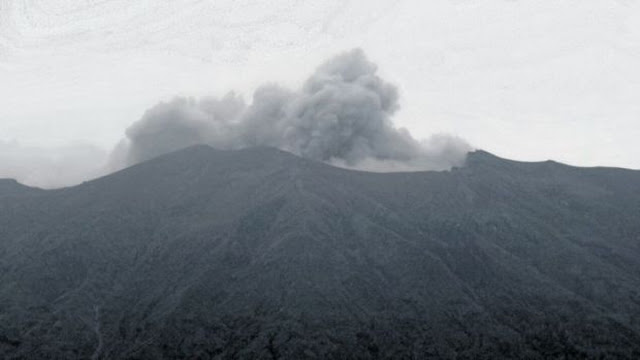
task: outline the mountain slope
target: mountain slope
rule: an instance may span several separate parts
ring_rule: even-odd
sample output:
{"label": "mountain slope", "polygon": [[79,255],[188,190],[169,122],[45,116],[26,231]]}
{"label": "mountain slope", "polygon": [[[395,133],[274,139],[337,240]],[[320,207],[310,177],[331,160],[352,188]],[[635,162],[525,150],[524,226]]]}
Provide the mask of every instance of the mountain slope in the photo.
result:
{"label": "mountain slope", "polygon": [[15,179],[0,179],[0,196],[4,197],[8,196],[19,195],[23,195],[30,192],[38,192],[39,189],[28,187],[18,183]]}
{"label": "mountain slope", "polygon": [[637,357],[640,353],[640,214],[640,172],[605,168],[575,168],[551,162],[523,163],[501,159],[481,151],[470,154],[465,166],[448,172],[370,173],[339,169],[266,147],[224,152],[198,145],[78,186],[59,190],[16,192],[0,201],[0,353],[3,358],[100,358],[110,359],[211,358],[465,358],[525,357],[532,358]]}

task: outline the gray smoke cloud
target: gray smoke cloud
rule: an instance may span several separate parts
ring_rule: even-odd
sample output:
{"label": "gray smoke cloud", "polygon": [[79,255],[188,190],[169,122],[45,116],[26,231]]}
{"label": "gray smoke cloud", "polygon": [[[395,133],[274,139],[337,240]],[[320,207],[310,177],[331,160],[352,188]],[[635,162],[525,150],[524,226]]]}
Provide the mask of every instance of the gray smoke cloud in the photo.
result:
{"label": "gray smoke cloud", "polygon": [[248,106],[241,97],[232,92],[221,98],[205,98],[201,99],[179,98],[158,104],[145,112],[141,119],[127,129],[125,138],[114,151],[111,157],[111,166],[115,169],[131,165],[182,148],[197,144],[207,144],[220,149],[235,149],[259,145],[276,147],[307,158],[323,161],[339,166],[374,171],[444,170],[462,164],[471,148],[464,140],[448,135],[437,135],[425,140],[418,140],[412,137],[407,130],[394,127],[391,119],[398,108],[398,92],[396,87],[377,76],[377,66],[368,60],[362,50],[356,49],[338,55],[319,66],[299,91],[291,91],[274,84],[263,85],[254,92],[252,101]]}

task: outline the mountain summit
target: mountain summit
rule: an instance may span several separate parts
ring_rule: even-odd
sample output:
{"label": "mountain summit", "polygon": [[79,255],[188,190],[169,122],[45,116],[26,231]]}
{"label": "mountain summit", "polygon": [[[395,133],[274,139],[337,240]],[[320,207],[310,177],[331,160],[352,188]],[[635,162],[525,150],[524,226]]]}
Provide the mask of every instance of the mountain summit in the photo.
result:
{"label": "mountain summit", "polygon": [[483,151],[470,152],[465,166],[441,172],[371,173],[337,168],[271,148],[222,151],[197,145],[74,187],[55,190],[32,189],[0,179],[0,357],[8,359],[152,359],[197,358],[201,359],[404,358],[426,359],[561,358],[634,358],[640,354],[640,172],[620,169],[572,167],[553,162],[525,163],[501,159]]}

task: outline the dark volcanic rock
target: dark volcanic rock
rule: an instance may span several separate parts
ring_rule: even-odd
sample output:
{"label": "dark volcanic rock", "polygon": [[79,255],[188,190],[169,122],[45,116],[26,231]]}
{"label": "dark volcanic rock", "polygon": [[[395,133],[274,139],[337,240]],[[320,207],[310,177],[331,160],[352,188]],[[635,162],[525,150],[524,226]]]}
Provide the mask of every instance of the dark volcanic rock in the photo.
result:
{"label": "dark volcanic rock", "polygon": [[576,168],[552,162],[526,163],[504,160],[482,151],[471,153],[465,166],[451,171],[377,174],[338,169],[267,147],[225,152],[198,145],[75,187],[43,191],[0,179],[0,359],[92,359],[257,358],[271,359],[330,358],[445,358],[468,359],[519,358],[636,358],[640,356],[640,171],[605,168]]}

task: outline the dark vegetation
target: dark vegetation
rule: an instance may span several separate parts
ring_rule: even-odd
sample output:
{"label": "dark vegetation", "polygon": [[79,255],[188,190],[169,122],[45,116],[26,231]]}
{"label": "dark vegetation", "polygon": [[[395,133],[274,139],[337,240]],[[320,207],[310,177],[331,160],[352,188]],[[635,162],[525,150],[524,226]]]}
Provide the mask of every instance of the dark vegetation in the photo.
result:
{"label": "dark vegetation", "polygon": [[552,162],[522,163],[500,159],[484,152],[471,153],[465,167],[446,172],[376,174],[343,170],[267,148],[219,152],[203,145],[180,151],[73,188],[43,191],[0,179],[0,359],[379,359],[485,359],[508,358],[545,359],[640,359],[640,172],[606,168],[575,168]]}

